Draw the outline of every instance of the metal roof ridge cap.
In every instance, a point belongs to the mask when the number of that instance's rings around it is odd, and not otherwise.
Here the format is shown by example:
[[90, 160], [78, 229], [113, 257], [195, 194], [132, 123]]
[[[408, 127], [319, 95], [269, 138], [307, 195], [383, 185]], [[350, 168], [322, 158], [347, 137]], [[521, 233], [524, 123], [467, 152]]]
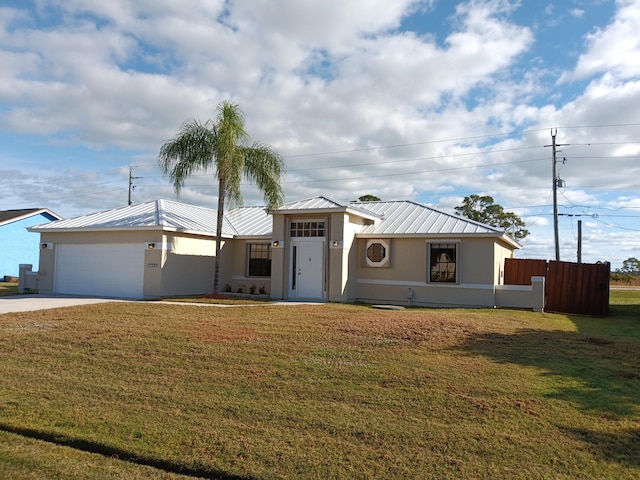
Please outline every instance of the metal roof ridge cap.
[[362, 206], [362, 202], [351, 202], [350, 204], [346, 205], [346, 209], [362, 215], [363, 214], [368, 216], [377, 218], [381, 220], [385, 218], [385, 213], [377, 213]]
[[168, 222], [165, 221], [164, 214], [165, 210], [164, 201], [163, 199], [157, 199], [155, 203], [156, 203], [156, 221], [158, 225], [163, 227], [168, 226]]
[[349, 203], [341, 200], [337, 200], [334, 198], [323, 195], [322, 195], [313, 198], [322, 198], [337, 205], [341, 207], [346, 207], [348, 208]]
[[[227, 216], [223, 210], [223, 225], [226, 221], [227, 226], [235, 233], [233, 235], [234, 237], [239, 235], [239, 231], [237, 230], [235, 226]], [[216, 223], [216, 230], [217, 228], [217, 221]]]

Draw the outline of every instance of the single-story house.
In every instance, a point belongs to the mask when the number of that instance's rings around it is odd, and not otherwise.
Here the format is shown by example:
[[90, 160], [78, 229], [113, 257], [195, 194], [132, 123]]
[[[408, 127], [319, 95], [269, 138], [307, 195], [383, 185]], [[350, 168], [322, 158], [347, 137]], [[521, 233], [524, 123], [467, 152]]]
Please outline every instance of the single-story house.
[[5, 276], [18, 277], [20, 264], [30, 264], [37, 270], [39, 259], [39, 236], [27, 231], [29, 227], [63, 218], [47, 208], [31, 208], [0, 211], [0, 280]]
[[[344, 202], [323, 197], [317, 197], [285, 204], [274, 210], [257, 207], [234, 208], [225, 212], [221, 249], [220, 290], [266, 292], [274, 299], [344, 302], [393, 303], [440, 306], [495, 306], [495, 287], [503, 282], [504, 259], [512, 257], [519, 244], [502, 230], [411, 201]], [[166, 200], [149, 202], [31, 227], [29, 231], [41, 234], [39, 291], [45, 293], [76, 294], [144, 298], [206, 293], [212, 291], [215, 249], [216, 210]]]

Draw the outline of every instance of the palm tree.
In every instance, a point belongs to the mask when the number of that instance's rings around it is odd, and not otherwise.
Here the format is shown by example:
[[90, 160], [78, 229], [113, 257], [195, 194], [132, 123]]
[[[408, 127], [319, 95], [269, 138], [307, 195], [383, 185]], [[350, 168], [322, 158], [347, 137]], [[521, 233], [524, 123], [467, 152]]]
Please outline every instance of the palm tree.
[[240, 185], [243, 178], [255, 181], [270, 208], [275, 208], [283, 204], [284, 193], [280, 183], [280, 178], [284, 171], [284, 159], [268, 146], [257, 142], [247, 147], [248, 135], [245, 130], [245, 117], [239, 106], [228, 101], [223, 101], [217, 105], [217, 116], [215, 121], [207, 120], [204, 124], [195, 119], [185, 121], [174, 138], [163, 144], [160, 150], [158, 162], [164, 174], [172, 180], [176, 194], [179, 195], [186, 179], [193, 174], [213, 169], [218, 181], [218, 197], [215, 263], [213, 293], [219, 292], [219, 268], [225, 200], [227, 196], [232, 204], [242, 205]]

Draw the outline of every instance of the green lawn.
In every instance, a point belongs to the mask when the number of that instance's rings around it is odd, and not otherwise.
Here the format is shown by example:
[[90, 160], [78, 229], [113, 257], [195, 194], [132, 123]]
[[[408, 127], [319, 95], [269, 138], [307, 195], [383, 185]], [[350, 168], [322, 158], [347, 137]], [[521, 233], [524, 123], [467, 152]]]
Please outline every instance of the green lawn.
[[269, 479], [282, 478], [417, 478], [432, 479], [485, 478], [640, 478], [640, 292], [613, 292], [610, 317], [598, 318], [507, 310], [413, 309], [389, 311], [354, 305], [261, 305], [227, 308], [151, 303], [113, 303], [0, 316], [0, 479], [173, 478]]

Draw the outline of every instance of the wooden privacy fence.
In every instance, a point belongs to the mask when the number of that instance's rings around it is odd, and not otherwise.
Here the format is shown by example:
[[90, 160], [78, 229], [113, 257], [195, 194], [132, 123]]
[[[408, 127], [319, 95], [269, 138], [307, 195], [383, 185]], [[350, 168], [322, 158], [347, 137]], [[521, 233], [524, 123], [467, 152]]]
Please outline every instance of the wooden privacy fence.
[[555, 261], [523, 259], [505, 259], [505, 285], [531, 285], [531, 276], [544, 276], [546, 280], [545, 294], [546, 304], [545, 309], [549, 311], [604, 316], [609, 313], [609, 297], [610, 263], [589, 264]]

